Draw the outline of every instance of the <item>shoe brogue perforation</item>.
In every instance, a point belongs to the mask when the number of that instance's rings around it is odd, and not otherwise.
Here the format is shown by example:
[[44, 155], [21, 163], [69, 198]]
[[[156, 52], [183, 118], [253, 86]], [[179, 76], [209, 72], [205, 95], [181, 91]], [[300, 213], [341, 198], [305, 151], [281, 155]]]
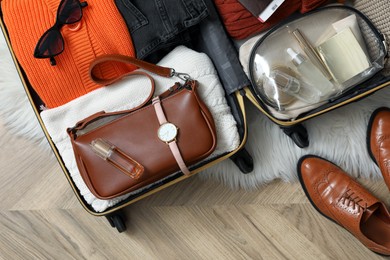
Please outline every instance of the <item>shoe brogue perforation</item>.
[[390, 136], [380, 136], [382, 137], [378, 138], [376, 149], [376, 156], [378, 159], [377, 165], [381, 168], [381, 171], [383, 176], [388, 175], [386, 176], [390, 177], [390, 162], [389, 158], [383, 157], [380, 152], [380, 148], [381, 149], [383, 144], [386, 140], [390, 140]]
[[390, 139], [390, 135], [379, 135], [381, 136], [377, 136], [376, 139], [376, 143], [377, 147], [376, 152], [379, 153], [380, 148], [382, 144], [386, 141]]
[[[380, 157], [380, 147], [383, 142], [385, 139], [385, 138], [382, 134], [381, 136], [377, 136], [375, 141], [375, 145], [376, 143], [374, 150], [371, 146], [371, 150], [373, 154], [377, 157]], [[378, 161], [377, 163], [379, 163]]]
[[[323, 190], [320, 189], [320, 185], [325, 185], [333, 191], [331, 193], [335, 192], [334, 191], [330, 184], [333, 182], [331, 181], [329, 176], [332, 174], [337, 174], [338, 168], [336, 169], [332, 166], [325, 169], [323, 170], [321, 174], [322, 174], [314, 184], [313, 187], [314, 187], [313, 191], [314, 193], [313, 195], [317, 196], [318, 200], [318, 203], [321, 204], [323, 209], [326, 209], [326, 213], [324, 212], [325, 214], [330, 216], [332, 218], [337, 222], [342, 221], [336, 216], [335, 216], [332, 208], [336, 206], [334, 205], [339, 203], [337, 203], [337, 199], [333, 201], [336, 203], [333, 203], [329, 204], [324, 201], [328, 201], [329, 195], [329, 194], [325, 196], [323, 194]], [[340, 205], [339, 205], [335, 207], [340, 207]]]
[[315, 189], [314, 189], [317, 196], [320, 197], [321, 197], [321, 192], [319, 190], [319, 186], [322, 184], [329, 184], [330, 182], [328, 176], [329, 178], [329, 174], [334, 172], [335, 171], [331, 168], [328, 169], [322, 173], [322, 177], [317, 180], [314, 184]]
[[366, 211], [368, 206], [366, 202], [364, 202], [362, 198], [361, 198], [357, 195], [349, 188], [342, 195], [338, 200], [339, 204], [340, 205], [346, 210], [350, 213], [353, 214], [357, 215]]
[[390, 174], [390, 160], [388, 160], [384, 162], [384, 166], [386, 168], [382, 171], [385, 171], [381, 173], [384, 175], [385, 173], [389, 178]]

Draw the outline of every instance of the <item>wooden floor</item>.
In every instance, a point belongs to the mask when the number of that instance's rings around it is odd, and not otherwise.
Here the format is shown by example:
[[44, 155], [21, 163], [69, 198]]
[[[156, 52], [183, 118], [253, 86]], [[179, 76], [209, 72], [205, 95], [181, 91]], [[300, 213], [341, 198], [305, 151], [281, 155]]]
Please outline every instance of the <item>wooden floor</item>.
[[[28, 141], [10, 134], [0, 121], [0, 259], [181, 259], [379, 259], [383, 258], [365, 248], [348, 232], [318, 214], [309, 203], [298, 183], [288, 184], [276, 181], [260, 190], [252, 192], [232, 190], [217, 183], [202, 181], [199, 176], [195, 176], [132, 205], [126, 208], [128, 232], [120, 234], [110, 226], [104, 217], [95, 217], [88, 214], [77, 201], [54, 156], [42, 152], [40, 148]], [[389, 205], [389, 194], [383, 182], [361, 181], [365, 186]]]

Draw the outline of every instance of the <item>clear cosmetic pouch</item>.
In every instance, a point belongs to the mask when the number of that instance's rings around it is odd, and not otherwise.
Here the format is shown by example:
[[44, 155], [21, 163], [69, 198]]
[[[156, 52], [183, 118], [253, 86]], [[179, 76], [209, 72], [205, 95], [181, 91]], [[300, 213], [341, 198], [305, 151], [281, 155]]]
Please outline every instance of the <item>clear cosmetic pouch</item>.
[[249, 71], [254, 93], [276, 118], [292, 119], [297, 116], [348, 94], [352, 88], [372, 77], [383, 68], [387, 51], [383, 36], [362, 13], [352, 8], [345, 6], [327, 6], [281, 24], [273, 28], [257, 41], [252, 50], [249, 65]]

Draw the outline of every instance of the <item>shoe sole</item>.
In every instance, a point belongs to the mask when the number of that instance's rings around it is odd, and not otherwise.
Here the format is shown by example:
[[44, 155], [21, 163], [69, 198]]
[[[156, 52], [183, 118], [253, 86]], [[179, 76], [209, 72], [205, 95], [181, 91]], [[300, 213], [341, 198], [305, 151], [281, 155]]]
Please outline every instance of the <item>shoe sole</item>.
[[297, 172], [298, 178], [303, 190], [311, 205], [315, 208], [317, 212], [319, 212], [322, 216], [331, 221], [350, 233], [356, 239], [369, 250], [378, 255], [382, 256], [389, 257], [390, 255], [388, 255], [376, 252], [367, 247], [348, 230], [342, 226], [334, 220], [320, 211], [320, 209], [315, 205], [310, 196], [307, 190], [302, 177], [301, 168], [302, 163], [305, 159], [310, 158], [317, 158], [328, 162], [334, 165], [340, 169], [344, 172], [341, 168], [332, 162], [326, 159], [319, 156], [309, 154], [304, 156], [300, 158], [297, 164]]
[[379, 107], [381, 108], [377, 108], [371, 115], [368, 123], [367, 130], [366, 140], [367, 148], [368, 153], [370, 157], [377, 166], [379, 166], [372, 152], [370, 143], [372, 126], [373, 123], [377, 114], [383, 111], [389, 111], [390, 113], [390, 108], [386, 107]]

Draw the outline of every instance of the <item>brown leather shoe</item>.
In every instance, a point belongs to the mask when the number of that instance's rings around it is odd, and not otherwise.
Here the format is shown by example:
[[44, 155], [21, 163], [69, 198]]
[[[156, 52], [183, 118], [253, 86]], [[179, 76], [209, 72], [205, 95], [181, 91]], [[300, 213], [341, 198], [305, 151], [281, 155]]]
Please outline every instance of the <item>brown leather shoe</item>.
[[298, 163], [298, 173], [299, 179], [304, 190], [312, 205], [324, 216], [340, 225], [351, 233], [368, 248], [377, 253], [385, 255], [390, 255], [390, 215], [385, 205], [372, 195], [337, 166], [330, 162], [322, 158], [313, 155], [309, 155], [301, 158]]
[[374, 111], [372, 114], [368, 124], [367, 137], [367, 143], [368, 151], [370, 155], [374, 162], [378, 165], [380, 169], [386, 184], [390, 190], [390, 109], [385, 107], [381, 107]]

